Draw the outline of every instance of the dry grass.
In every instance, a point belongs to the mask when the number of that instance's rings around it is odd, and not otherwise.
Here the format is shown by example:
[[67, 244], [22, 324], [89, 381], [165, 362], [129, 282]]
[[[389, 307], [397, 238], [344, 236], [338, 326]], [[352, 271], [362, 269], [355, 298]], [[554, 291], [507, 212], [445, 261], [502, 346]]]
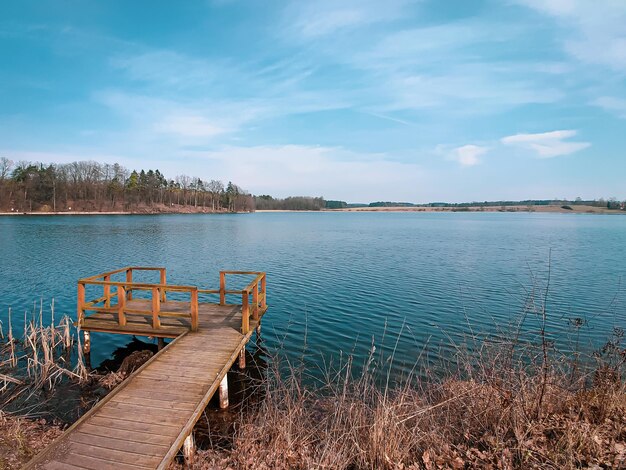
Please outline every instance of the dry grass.
[[25, 463], [60, 435], [62, 431], [60, 427], [55, 425], [51, 425], [43, 420], [35, 420], [16, 417], [4, 414], [0, 410], [0, 470], [10, 470], [22, 468]]
[[522, 347], [518, 340], [502, 345], [478, 340], [471, 350], [458, 350], [456, 368], [448, 365], [447, 372], [422, 371], [390, 386], [379, 386], [387, 371], [377, 369], [376, 364], [390, 365], [388, 361], [371, 357], [364, 369], [354, 375], [350, 361], [326, 377], [324, 387], [306, 388], [302, 379], [307, 373], [300, 367], [278, 366], [276, 358], [268, 377], [259, 385], [265, 398], [256, 409], [242, 412], [226, 446], [200, 451], [194, 469], [302, 469], [317, 468], [340, 469], [521, 469], [626, 468], [626, 351], [621, 330], [616, 329], [612, 338], [582, 367], [579, 354], [559, 355], [542, 341]]

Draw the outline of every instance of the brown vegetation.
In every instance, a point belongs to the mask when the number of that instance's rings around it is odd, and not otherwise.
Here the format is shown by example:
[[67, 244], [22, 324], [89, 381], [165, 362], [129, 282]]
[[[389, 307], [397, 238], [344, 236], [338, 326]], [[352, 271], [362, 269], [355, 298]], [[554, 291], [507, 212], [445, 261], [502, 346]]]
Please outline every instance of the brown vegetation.
[[[603, 347], [584, 359], [580, 352], [558, 353], [546, 338], [546, 330], [542, 325], [534, 341], [522, 341], [518, 333], [509, 336], [510, 341], [494, 343], [472, 335], [442, 367], [422, 368], [395, 382], [390, 381], [390, 358], [372, 356], [358, 373], [350, 360], [334, 371], [326, 373], [323, 386], [305, 385], [306, 370], [300, 366], [283, 365], [276, 357], [268, 374], [257, 385], [256, 400], [246, 400], [239, 413], [231, 409], [232, 425], [210, 430], [209, 441], [212, 445], [199, 451], [193, 469], [303, 469], [307, 468], [358, 469], [522, 469], [533, 468], [574, 469], [626, 468], [626, 350], [623, 330], [616, 328]], [[23, 420], [5, 415], [1, 415], [0, 468], [16, 468], [60, 433], [59, 426], [39, 420]], [[43, 378], [41, 366], [28, 387], [26, 378], [7, 375], [6, 388], [30, 390], [60, 383]], [[21, 360], [33, 358], [34, 351], [46, 358], [43, 347], [30, 347], [27, 357], [11, 351], [8, 339], [4, 351], [4, 366], [16, 354]], [[98, 380], [100, 386], [113, 386], [124, 378], [124, 370], [103, 377], [88, 376], [87, 380]], [[145, 352], [133, 354], [122, 368], [129, 371], [151, 354]], [[67, 338], [65, 333], [46, 333], [41, 324], [35, 337]], [[535, 308], [541, 324], [545, 325], [545, 308], [540, 304]], [[66, 377], [75, 381], [82, 374], [73, 372]], [[48, 354], [49, 359], [61, 360], [62, 355]], [[12, 383], [9, 379], [21, 380], [22, 384]]]
[[5, 414], [0, 409], [0, 470], [19, 469], [35, 455], [42, 450], [62, 433], [62, 428], [57, 425], [48, 423], [47, 421], [42, 419], [38, 420], [16, 417]]
[[[389, 369], [379, 370], [375, 364], [390, 364], [385, 358], [370, 358], [363, 371], [355, 376], [350, 361], [332, 374], [327, 374], [324, 386], [313, 390], [302, 384], [307, 372], [300, 367], [281, 367], [275, 363], [270, 375], [260, 385], [264, 398], [257, 409], [243, 411], [239, 423], [228, 436], [216, 436], [215, 441], [228, 444], [201, 451], [194, 469], [304, 469], [308, 468], [357, 469], [430, 469], [626, 468], [626, 350], [623, 330], [617, 327], [604, 346], [583, 361], [579, 352], [559, 354], [547, 338], [543, 326], [534, 343], [522, 342], [516, 333], [509, 342], [495, 344], [473, 336], [465, 348], [458, 347], [454, 360], [442, 368], [422, 370], [389, 386]], [[539, 305], [538, 312], [541, 320], [544, 309]]]

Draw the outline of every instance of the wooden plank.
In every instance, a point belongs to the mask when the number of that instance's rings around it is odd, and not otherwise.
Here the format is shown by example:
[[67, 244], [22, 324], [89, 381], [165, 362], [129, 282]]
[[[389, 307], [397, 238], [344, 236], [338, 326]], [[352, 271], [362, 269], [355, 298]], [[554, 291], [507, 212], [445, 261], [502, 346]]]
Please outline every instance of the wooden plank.
[[168, 426], [177, 426], [184, 422], [185, 418], [178, 414], [173, 416], [170, 415], [166, 416], [163, 414], [149, 415], [140, 409], [136, 409], [132, 411], [127, 411], [113, 408], [116, 404], [109, 403], [108, 406], [99, 411], [97, 416], [105, 418], [151, 424], [160, 424]]
[[142, 377], [137, 377], [129, 387], [129, 392], [136, 393], [134, 387], [139, 387], [140, 391], [167, 392], [171, 392], [175, 390], [180, 393], [181, 399], [186, 399], [192, 397], [196, 398], [199, 388], [195, 389], [192, 387], [174, 387], [170, 384], [160, 382], [154, 378], [150, 378], [142, 374]]
[[41, 466], [46, 469], [55, 467], [49, 467], [49, 465], [68, 464], [88, 469], [109, 470], [133, 470], [142, 469], [147, 467], [120, 463], [88, 456], [85, 456], [78, 454], [72, 455], [65, 455], [54, 461], [45, 464]]
[[174, 397], [170, 400], [162, 400], [135, 395], [133, 396], [116, 397], [111, 403], [120, 403], [133, 405], [155, 409], [159, 409], [167, 411], [188, 411], [194, 409], [194, 404], [187, 402], [180, 402]]
[[184, 365], [171, 365], [165, 364], [159, 361], [156, 365], [145, 372], [169, 375], [178, 375], [179, 377], [196, 378], [207, 380], [212, 378], [207, 376], [212, 372], [210, 371], [218, 372], [219, 367], [208, 363], [203, 367], [191, 367]]
[[176, 384], [185, 384], [193, 386], [197, 386], [201, 388], [210, 383], [212, 380], [206, 380], [198, 378], [190, 377], [192, 378], [179, 377], [175, 375], [171, 375], [154, 372], [145, 372], [144, 377], [154, 380], [158, 380], [169, 381]]
[[129, 441], [111, 436], [95, 436], [90, 434], [79, 432], [74, 432], [69, 438], [70, 442], [88, 445], [111, 450], [115, 450], [148, 456], [158, 457], [162, 455], [170, 446], [150, 443]]
[[67, 463], [60, 462], [54, 461], [53, 461], [45, 463], [45, 468], [51, 470], [65, 470], [84, 469], [85, 467], [78, 466]]
[[[165, 394], [161, 392], [154, 392], [150, 390], [139, 389], [138, 388], [134, 394], [127, 393], [122, 396], [116, 396], [111, 402], [119, 402], [139, 404], [149, 404], [159, 408], [173, 409], [183, 411], [184, 411], [194, 407], [196, 400], [191, 399], [192, 395], [188, 394], [183, 395], [179, 394]], [[127, 392], [131, 391], [130, 387]]]
[[95, 458], [104, 461], [114, 462], [116, 464], [124, 464], [142, 468], [153, 468], [158, 465], [161, 459], [157, 456], [145, 455], [138, 453], [103, 448], [98, 446], [90, 445], [74, 442], [69, 442], [69, 450], [70, 458], [64, 460], [69, 463], [74, 463], [73, 456], [81, 456]]
[[[165, 436], [158, 434], [147, 433], [143, 428], [141, 431], [121, 429], [116, 426], [117, 422], [114, 422], [110, 424], [117, 427], [107, 427], [101, 424], [93, 423], [84, 423], [81, 427], [79, 433], [88, 434], [95, 436], [106, 437], [111, 437], [119, 439], [123, 439], [131, 442], [152, 444], [170, 447], [173, 437]], [[170, 427], [170, 431], [175, 429]]]
[[129, 431], [145, 433], [150, 436], [160, 436], [165, 437], [176, 433], [174, 427], [168, 425], [145, 423], [133, 421], [117, 420], [102, 416], [98, 416], [96, 415], [89, 419], [88, 424], [114, 430], [118, 429], [124, 431]]

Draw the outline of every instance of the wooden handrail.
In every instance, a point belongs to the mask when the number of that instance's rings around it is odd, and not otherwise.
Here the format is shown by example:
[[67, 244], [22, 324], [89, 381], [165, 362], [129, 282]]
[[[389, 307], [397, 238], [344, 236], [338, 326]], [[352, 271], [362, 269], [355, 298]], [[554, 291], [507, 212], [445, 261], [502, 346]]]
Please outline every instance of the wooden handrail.
[[[255, 321], [259, 320], [261, 312], [265, 312], [267, 308], [266, 297], [266, 273], [254, 271], [220, 271], [220, 305], [225, 305], [226, 294], [241, 294], [242, 298], [242, 325], [241, 329], [243, 334], [249, 333], [249, 324], [250, 314], [252, 312], [252, 317]], [[255, 277], [239, 292], [226, 289], [226, 275], [254, 275]], [[252, 298], [252, 311], [250, 312], [250, 295]]]
[[165, 271], [166, 268], [162, 267], [156, 267], [134, 266], [126, 266], [126, 267], [88, 277], [80, 279], [80, 281], [97, 280], [95, 279], [102, 278], [105, 276], [109, 276], [129, 271]]
[[[257, 321], [267, 308], [266, 277], [265, 272], [247, 271], [220, 271], [220, 289], [200, 289], [196, 286], [178, 285], [167, 285], [166, 268], [160, 267], [129, 266], [120, 269], [78, 280], [78, 321], [79, 325], [83, 324], [86, 311], [91, 311], [116, 314], [120, 326], [126, 325], [126, 314], [152, 315], [152, 326], [155, 330], [161, 327], [160, 316], [178, 316], [189, 315], [192, 331], [197, 331], [199, 323], [199, 294], [220, 294], [220, 305], [226, 305], [226, 295], [232, 294], [241, 295], [242, 317], [242, 333], [247, 334], [250, 328], [250, 317]], [[162, 310], [162, 306], [167, 300], [166, 292], [184, 292], [190, 294], [190, 310], [187, 315], [180, 312], [170, 312]], [[134, 309], [127, 308], [127, 303], [133, 299], [132, 294], [133, 290], [151, 291], [151, 303], [150, 310]], [[242, 289], [226, 289], [226, 275], [246, 275], [255, 277]], [[159, 283], [133, 282], [133, 274], [134, 270], [159, 271]], [[87, 285], [102, 286], [103, 290], [103, 296], [89, 302], [85, 300], [85, 290]], [[111, 281], [111, 276], [125, 272], [126, 281]], [[112, 292], [111, 286], [116, 287], [117, 305], [111, 305]], [[96, 305], [104, 303], [100, 308]]]

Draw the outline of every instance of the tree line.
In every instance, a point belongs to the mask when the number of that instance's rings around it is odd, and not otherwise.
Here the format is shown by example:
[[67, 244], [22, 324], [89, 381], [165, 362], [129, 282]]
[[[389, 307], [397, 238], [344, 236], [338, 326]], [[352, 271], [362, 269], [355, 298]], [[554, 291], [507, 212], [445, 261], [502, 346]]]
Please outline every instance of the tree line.
[[261, 195], [259, 196], [254, 196], [254, 201], [256, 210], [295, 210], [312, 211], [321, 210], [327, 207], [326, 202], [323, 197], [311, 197], [301, 196], [282, 198], [275, 198], [269, 195]]
[[205, 181], [200, 178], [181, 175], [169, 180], [158, 170], [129, 170], [118, 164], [103, 164], [92, 161], [81, 161], [65, 164], [46, 164], [24, 161], [15, 163], [7, 158], [0, 156], [0, 211], [10, 212], [57, 211], [173, 211], [184, 209], [198, 211], [227, 212], [254, 211], [254, 199], [248, 192], [231, 182], [225, 184], [218, 180]]

